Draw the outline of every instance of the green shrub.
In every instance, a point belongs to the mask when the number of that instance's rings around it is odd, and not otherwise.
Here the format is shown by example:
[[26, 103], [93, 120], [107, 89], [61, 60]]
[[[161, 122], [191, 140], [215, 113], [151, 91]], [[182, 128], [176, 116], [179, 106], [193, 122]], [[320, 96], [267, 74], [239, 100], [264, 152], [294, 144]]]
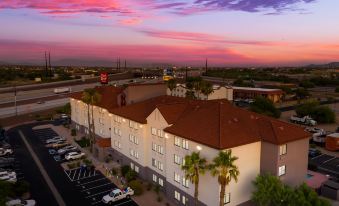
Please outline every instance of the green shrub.
[[83, 137], [79, 140], [75, 142], [81, 147], [84, 148], [84, 147], [88, 147], [90, 144], [90, 139], [85, 137]]
[[71, 132], [71, 136], [76, 136], [76, 133], [77, 135], [76, 129], [72, 129]]
[[121, 166], [120, 170], [123, 177], [125, 177], [129, 170], [130, 171], [131, 170], [130, 166], [126, 165], [122, 166]]
[[87, 165], [88, 166], [89, 166], [93, 164], [91, 160], [85, 159], [81, 160], [83, 161], [83, 163]]
[[134, 193], [135, 195], [139, 195], [143, 194], [143, 190], [141, 182], [137, 180], [134, 180], [128, 183], [129, 187], [131, 187], [134, 191]]
[[24, 181], [19, 181], [15, 183], [14, 187], [14, 191], [16, 195], [17, 196], [21, 197], [23, 194], [29, 192], [29, 190], [30, 186], [28, 182]]
[[297, 107], [296, 110], [297, 115], [301, 117], [308, 115], [320, 123], [334, 123], [335, 121], [335, 114], [333, 110], [327, 106], [320, 106], [318, 101], [309, 101]]
[[130, 169], [126, 174], [125, 177], [127, 181], [128, 182], [129, 182], [136, 179], [137, 175], [138, 174], [134, 171]]
[[252, 103], [250, 107], [251, 111], [273, 117], [278, 118], [280, 117], [281, 113], [279, 109], [277, 109], [272, 101], [264, 97], [258, 96], [257, 98], [256, 96], [254, 103]]

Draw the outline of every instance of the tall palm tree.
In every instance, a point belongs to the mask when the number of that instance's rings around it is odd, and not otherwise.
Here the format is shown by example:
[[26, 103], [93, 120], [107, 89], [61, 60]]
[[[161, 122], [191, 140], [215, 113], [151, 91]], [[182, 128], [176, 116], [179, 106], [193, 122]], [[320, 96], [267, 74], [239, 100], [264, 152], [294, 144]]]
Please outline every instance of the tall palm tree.
[[224, 199], [226, 188], [227, 185], [233, 180], [237, 181], [240, 173], [238, 168], [235, 164], [235, 162], [238, 158], [239, 157], [232, 156], [232, 152], [231, 150], [227, 150], [225, 151], [220, 151], [218, 155], [218, 156], [213, 159], [213, 163], [209, 166], [212, 176], [217, 176], [221, 188], [220, 191], [219, 201], [219, 205], [222, 206], [224, 205]]
[[176, 80], [175, 79], [171, 79], [167, 81], [167, 86], [170, 90], [171, 91], [171, 95], [172, 95], [172, 91], [176, 88]]
[[195, 185], [195, 189], [194, 193], [195, 203], [196, 206], [198, 205], [198, 199], [199, 189], [198, 191], [199, 183], [199, 179], [200, 174], [204, 174], [207, 168], [207, 166], [206, 159], [200, 157], [200, 153], [198, 152], [192, 152], [191, 155], [189, 155], [185, 156], [185, 162], [182, 166], [181, 168], [185, 173], [185, 178], [189, 180], [191, 183]]
[[201, 85], [201, 93], [205, 95], [206, 95], [206, 96], [208, 100], [208, 96], [213, 92], [213, 87], [211, 83], [209, 82], [203, 81]]
[[[82, 101], [87, 104], [88, 122], [88, 128], [90, 140], [90, 150], [92, 153], [93, 149], [93, 146], [95, 142], [95, 133], [94, 114], [94, 105], [101, 101], [101, 96], [96, 89], [92, 88], [88, 88], [90, 89], [85, 89], [82, 96]], [[91, 109], [91, 114], [90, 111], [90, 107]]]

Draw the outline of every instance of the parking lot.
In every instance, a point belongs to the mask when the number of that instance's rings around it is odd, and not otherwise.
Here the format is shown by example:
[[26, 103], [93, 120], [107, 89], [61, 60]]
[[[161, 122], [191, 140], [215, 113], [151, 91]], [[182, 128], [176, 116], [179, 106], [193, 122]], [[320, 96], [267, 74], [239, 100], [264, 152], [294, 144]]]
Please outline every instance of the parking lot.
[[321, 154], [317, 156], [310, 159], [309, 160], [309, 166], [314, 170], [316, 170], [323, 173], [328, 174], [334, 177], [339, 178], [339, 158], [337, 157], [326, 154]]

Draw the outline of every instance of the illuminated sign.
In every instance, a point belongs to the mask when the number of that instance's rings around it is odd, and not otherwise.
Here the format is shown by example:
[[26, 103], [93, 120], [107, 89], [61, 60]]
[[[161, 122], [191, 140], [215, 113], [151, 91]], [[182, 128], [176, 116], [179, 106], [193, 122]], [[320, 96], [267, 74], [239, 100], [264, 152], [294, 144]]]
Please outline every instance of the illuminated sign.
[[108, 84], [108, 73], [107, 72], [103, 72], [101, 73], [100, 74], [100, 83], [103, 84]]

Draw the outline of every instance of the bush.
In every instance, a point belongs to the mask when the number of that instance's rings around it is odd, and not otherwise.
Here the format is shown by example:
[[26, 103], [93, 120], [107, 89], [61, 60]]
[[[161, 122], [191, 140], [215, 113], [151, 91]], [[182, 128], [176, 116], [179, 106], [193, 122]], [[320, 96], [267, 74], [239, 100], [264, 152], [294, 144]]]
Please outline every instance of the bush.
[[314, 88], [315, 84], [308, 80], [306, 80], [302, 81], [299, 85], [300, 87], [307, 88]]
[[25, 193], [29, 192], [29, 187], [30, 187], [28, 182], [24, 181], [19, 181], [15, 183], [14, 187], [14, 191], [16, 195], [16, 196], [20, 196], [20, 197]]
[[129, 182], [136, 179], [137, 175], [138, 174], [134, 171], [130, 169], [126, 174], [125, 177], [127, 181], [128, 182]]
[[83, 137], [78, 141], [76, 141], [79, 146], [83, 148], [86, 147], [88, 147], [90, 144], [90, 139], [85, 137]]
[[83, 161], [83, 163], [87, 165], [88, 166], [89, 166], [93, 164], [91, 160], [85, 159], [81, 160]]
[[255, 102], [251, 104], [250, 109], [254, 112], [277, 118], [279, 118], [281, 114], [280, 110], [275, 107], [272, 101], [264, 97], [259, 96], [255, 98]]
[[310, 116], [314, 119], [320, 123], [334, 123], [336, 117], [334, 111], [332, 111], [332, 109], [327, 106], [319, 106], [319, 102], [317, 101], [309, 101], [297, 107], [296, 110], [297, 115], [301, 117], [306, 116]]
[[130, 166], [126, 165], [122, 166], [121, 166], [120, 170], [123, 177], [125, 177], [128, 172], [128, 171], [132, 170], [130, 168]]
[[135, 195], [139, 195], [143, 194], [143, 190], [141, 182], [137, 180], [134, 180], [128, 183], [129, 187], [131, 187], [134, 191], [134, 193]]
[[114, 168], [112, 168], [111, 171], [112, 175], [115, 176], [118, 174], [117, 170]]
[[77, 135], [76, 129], [72, 129], [71, 132], [71, 136], [76, 136], [76, 133]]
[[77, 166], [73, 163], [68, 163], [67, 166], [69, 169], [73, 169]]

